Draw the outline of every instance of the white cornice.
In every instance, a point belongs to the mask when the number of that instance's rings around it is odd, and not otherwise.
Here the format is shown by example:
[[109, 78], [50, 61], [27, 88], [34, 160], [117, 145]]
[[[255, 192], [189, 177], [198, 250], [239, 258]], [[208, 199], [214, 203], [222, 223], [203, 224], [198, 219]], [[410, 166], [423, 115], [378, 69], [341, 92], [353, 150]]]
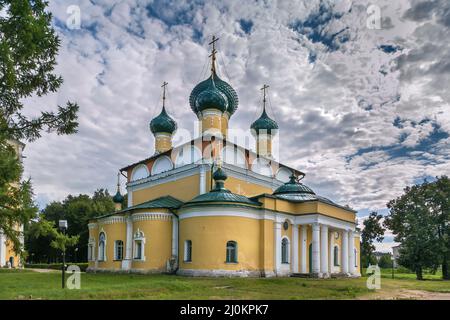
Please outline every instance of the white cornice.
[[100, 219], [99, 218], [98, 223], [103, 225], [107, 224], [124, 223], [126, 222], [126, 218], [123, 216], [118, 216], [112, 215], [114, 216], [110, 216], [103, 218]]
[[[198, 163], [189, 164], [170, 170], [142, 179], [128, 183], [127, 188], [128, 193], [138, 190], [144, 189], [158, 185], [174, 181], [200, 173], [202, 167], [207, 171], [211, 171], [211, 165], [206, 161], [201, 161]], [[228, 176], [253, 183], [274, 190], [283, 184], [283, 182], [271, 177], [268, 177], [252, 171], [227, 163], [223, 163], [223, 166], [227, 171]]]
[[171, 221], [173, 216], [173, 214], [160, 212], [148, 212], [144, 213], [136, 213], [131, 215], [131, 216], [133, 222], [142, 221], [154, 220], [165, 221]]

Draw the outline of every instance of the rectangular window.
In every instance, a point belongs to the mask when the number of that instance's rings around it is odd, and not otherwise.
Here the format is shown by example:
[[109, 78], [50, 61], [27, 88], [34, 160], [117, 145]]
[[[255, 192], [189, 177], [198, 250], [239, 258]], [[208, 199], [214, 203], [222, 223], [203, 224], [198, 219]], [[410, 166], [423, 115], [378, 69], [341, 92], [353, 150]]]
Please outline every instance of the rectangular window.
[[142, 259], [142, 240], [141, 242], [140, 240], [135, 242], [135, 256], [134, 258], [139, 260]]
[[226, 252], [226, 262], [229, 263], [237, 263], [237, 243], [234, 241], [229, 241], [228, 243], [227, 241]]
[[185, 257], [184, 261], [187, 262], [191, 262], [192, 260], [192, 241], [190, 240], [186, 240], [185, 243]]
[[115, 241], [115, 260], [123, 260], [123, 241], [119, 240]]

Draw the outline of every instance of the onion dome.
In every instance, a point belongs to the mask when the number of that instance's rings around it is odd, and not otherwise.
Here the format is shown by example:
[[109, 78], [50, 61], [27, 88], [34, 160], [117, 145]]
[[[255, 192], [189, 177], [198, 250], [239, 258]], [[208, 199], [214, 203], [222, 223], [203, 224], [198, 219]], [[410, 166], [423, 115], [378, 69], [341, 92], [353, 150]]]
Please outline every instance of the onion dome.
[[201, 194], [190, 201], [185, 205], [198, 204], [196, 203], [217, 202], [234, 203], [252, 205], [260, 205], [260, 203], [251, 200], [245, 196], [233, 193], [224, 187], [224, 182], [227, 178], [225, 171], [219, 167], [214, 173], [213, 177], [216, 183], [215, 187], [211, 191], [207, 193]]
[[292, 200], [302, 201], [307, 200], [317, 200], [318, 198], [313, 190], [301, 183], [297, 181], [296, 177], [292, 174], [289, 181], [278, 188], [274, 191], [273, 195], [283, 199]]
[[199, 93], [195, 99], [195, 103], [196, 111], [199, 112], [203, 111], [207, 109], [217, 109], [223, 112], [227, 111], [228, 104], [228, 100], [225, 94], [218, 89], [213, 78], [210, 78], [207, 88]]
[[252, 123], [251, 128], [253, 134], [259, 134], [260, 130], [265, 130], [262, 132], [266, 132], [268, 134], [274, 134], [277, 129], [279, 128], [277, 123], [267, 115], [265, 108], [264, 108], [262, 113], [260, 117], [257, 120]]
[[124, 202], [124, 198], [121, 194], [119, 190], [118, 190], [115, 195], [114, 195], [112, 199], [114, 203], [121, 204]]
[[198, 114], [201, 110], [198, 109], [198, 105], [197, 101], [201, 94], [209, 88], [212, 82], [214, 83], [216, 90], [218, 90], [225, 99], [226, 101], [226, 106], [223, 112], [227, 112], [230, 116], [237, 110], [238, 104], [238, 97], [236, 92], [231, 86], [231, 85], [219, 78], [214, 71], [211, 76], [207, 79], [201, 82], [195, 86], [190, 95], [189, 100], [190, 106], [194, 113]]
[[115, 195], [114, 195], [112, 199], [114, 203], [118, 204], [122, 204], [124, 201], [124, 197], [121, 195], [120, 190], [120, 171], [117, 175], [117, 191]]
[[177, 126], [176, 122], [167, 114], [164, 105], [161, 112], [158, 116], [151, 120], [150, 125], [149, 124], [150, 129], [153, 134], [160, 133], [167, 133], [172, 134], [176, 131], [177, 127]]

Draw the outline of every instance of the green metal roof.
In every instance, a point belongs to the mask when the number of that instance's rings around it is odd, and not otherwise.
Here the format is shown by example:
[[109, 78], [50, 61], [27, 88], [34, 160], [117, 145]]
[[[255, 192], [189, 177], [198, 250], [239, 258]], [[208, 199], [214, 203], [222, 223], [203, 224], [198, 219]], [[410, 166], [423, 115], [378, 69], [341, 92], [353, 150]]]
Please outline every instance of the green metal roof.
[[198, 110], [197, 99], [201, 93], [208, 89], [212, 79], [216, 88], [222, 93], [226, 99], [227, 104], [226, 111], [231, 115], [236, 111], [239, 103], [237, 94], [235, 90], [226, 82], [219, 78], [215, 72], [209, 77], [209, 78], [201, 82], [194, 87], [189, 98], [189, 102], [192, 110], [197, 114], [197, 113], [202, 110]]
[[284, 184], [278, 188], [273, 192], [273, 195], [294, 194], [306, 194], [315, 195], [314, 191], [305, 185], [301, 183], [297, 182], [295, 176], [292, 175], [290, 178], [290, 181]]
[[235, 194], [230, 191], [226, 189], [221, 189], [217, 190], [215, 189], [207, 193], [202, 194], [187, 202], [186, 205], [209, 202], [225, 202], [245, 204], [252, 205], [260, 205], [260, 203], [253, 201], [246, 197], [238, 194]]
[[175, 209], [180, 207], [183, 203], [183, 202], [171, 196], [163, 196], [134, 206], [130, 207], [124, 210], [146, 209], [157, 208], [162, 208]]
[[134, 206], [126, 208], [122, 210], [96, 217], [94, 219], [104, 218], [110, 216], [117, 214], [122, 214], [133, 210], [140, 209], [166, 208], [169, 209], [176, 209], [183, 205], [183, 202], [171, 196], [163, 196]]
[[216, 182], [215, 188], [208, 193], [202, 194], [187, 202], [186, 205], [190, 205], [200, 203], [212, 203], [210, 202], [218, 203], [222, 202], [229, 203], [234, 203], [252, 205], [261, 205], [260, 203], [251, 200], [245, 196], [233, 193], [224, 187], [224, 182], [227, 178], [225, 171], [220, 167], [214, 172], [213, 177]]
[[163, 107], [161, 112], [158, 116], [151, 120], [150, 125], [149, 124], [150, 129], [153, 134], [158, 133], [168, 133], [172, 134], [177, 128], [177, 124], [176, 123], [167, 113], [165, 109], [165, 107]]

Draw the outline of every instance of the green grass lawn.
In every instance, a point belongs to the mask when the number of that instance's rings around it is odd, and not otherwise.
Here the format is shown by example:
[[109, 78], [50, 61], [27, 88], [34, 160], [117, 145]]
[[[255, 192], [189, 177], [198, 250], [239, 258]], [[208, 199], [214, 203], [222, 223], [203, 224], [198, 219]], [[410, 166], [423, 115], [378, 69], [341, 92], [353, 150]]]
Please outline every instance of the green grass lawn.
[[[59, 272], [39, 273], [28, 270], [0, 270], [0, 299], [167, 299], [313, 299], [348, 299], [377, 297], [375, 292], [366, 288], [366, 278], [352, 279], [312, 279], [290, 278], [195, 278], [167, 275], [108, 274], [106, 273], [92, 274], [81, 273], [81, 290], [61, 290], [61, 276]], [[385, 274], [382, 278], [382, 290], [386, 292], [400, 288], [436, 292], [450, 293], [450, 281], [433, 280], [419, 281], [407, 277], [391, 280]]]

